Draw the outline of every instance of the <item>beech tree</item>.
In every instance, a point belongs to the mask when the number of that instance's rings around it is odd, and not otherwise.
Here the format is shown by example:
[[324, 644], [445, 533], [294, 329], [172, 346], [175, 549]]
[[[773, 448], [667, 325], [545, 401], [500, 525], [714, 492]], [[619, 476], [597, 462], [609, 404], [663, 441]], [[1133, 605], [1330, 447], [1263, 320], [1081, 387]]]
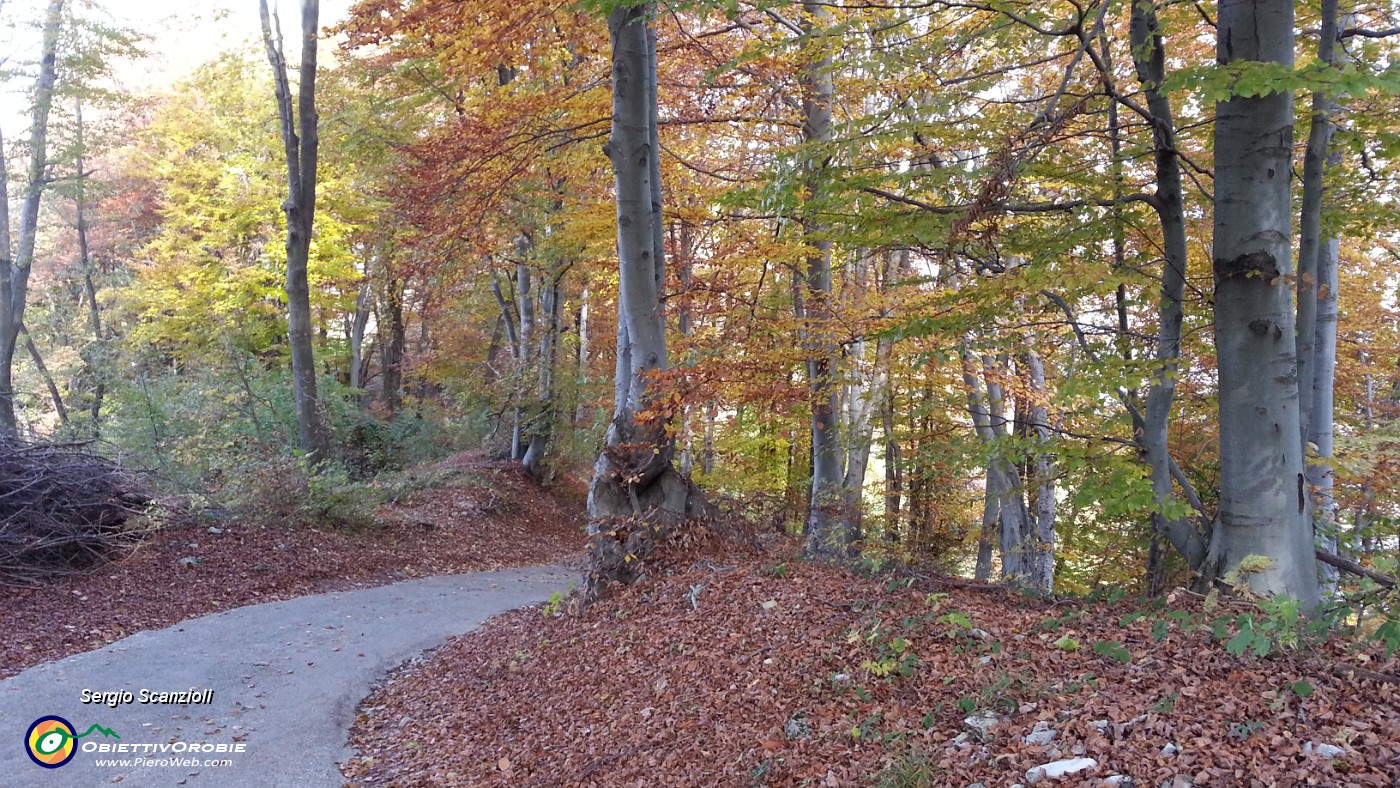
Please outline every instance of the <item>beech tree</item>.
[[259, 0], [263, 39], [274, 78], [274, 87], [286, 160], [288, 195], [282, 206], [287, 221], [286, 251], [287, 255], [286, 284], [289, 337], [300, 449], [311, 465], [325, 459], [329, 449], [329, 438], [317, 392], [317, 374], [312, 342], [313, 327], [307, 271], [315, 215], [318, 148], [318, 119], [315, 105], [319, 0], [302, 0], [301, 29], [302, 34], [298, 94], [294, 113], [279, 19], [269, 12], [267, 0]]
[[[1218, 357], [1220, 444], [1219, 556], [1227, 570], [1242, 569], [1239, 578], [1257, 593], [1290, 594], [1310, 609], [1319, 599], [1301, 434], [1296, 327], [1290, 283], [1293, 271], [1291, 240], [1291, 149], [1293, 134], [1293, 102], [1290, 90], [1266, 89], [1259, 95], [1236, 95], [1218, 104], [1215, 130], [1216, 164], [1213, 267], [1215, 278], [1215, 339]], [[1294, 60], [1293, 5], [1289, 0], [1224, 0], [1218, 10], [1217, 62], [1249, 69], [1273, 65], [1291, 68]], [[1252, 555], [1267, 558], [1267, 565], [1242, 563]]]
[[664, 318], [659, 291], [664, 260], [660, 191], [654, 158], [659, 155], [655, 87], [656, 52], [650, 33], [650, 5], [619, 5], [609, 13], [613, 107], [611, 133], [605, 150], [614, 168], [619, 289], [617, 343], [613, 417], [607, 429], [604, 448], [596, 460], [587, 498], [595, 576], [605, 580], [630, 581], [659, 531], [703, 510], [704, 503], [696, 488], [677, 472], [672, 462], [676, 444], [670, 426], [680, 412], [676, 398], [666, 393], [659, 378], [668, 368]]

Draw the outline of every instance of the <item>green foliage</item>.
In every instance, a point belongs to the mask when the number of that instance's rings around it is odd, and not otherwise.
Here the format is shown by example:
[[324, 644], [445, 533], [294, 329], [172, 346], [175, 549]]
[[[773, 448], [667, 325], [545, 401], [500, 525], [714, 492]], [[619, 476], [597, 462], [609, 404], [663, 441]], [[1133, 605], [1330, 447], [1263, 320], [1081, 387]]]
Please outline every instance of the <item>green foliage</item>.
[[542, 615], [546, 617], [551, 617], [560, 614], [568, 595], [572, 593], [575, 585], [571, 582], [567, 590], [563, 592], [557, 591], [551, 593], [541, 609]]
[[1378, 641], [1384, 645], [1386, 658], [1389, 659], [1400, 647], [1400, 620], [1391, 618], [1380, 625], [1370, 638], [1373, 640]]
[[874, 650], [873, 656], [861, 662], [860, 667], [874, 677], [885, 679], [900, 677], [908, 678], [916, 672], [919, 664], [919, 658], [908, 639], [887, 627], [877, 620], [870, 627], [868, 631], [855, 630], [849, 637], [853, 642], [861, 641]]
[[785, 578], [789, 576], [789, 569], [786, 563], [781, 562], [776, 564], [766, 564], [760, 569], [761, 573], [767, 576], [775, 578]]
[[1092, 647], [1092, 651], [1096, 654], [1107, 657], [1123, 664], [1131, 663], [1132, 659], [1131, 653], [1119, 641], [1097, 641]]
[[910, 745], [908, 748], [891, 759], [890, 763], [876, 775], [874, 786], [878, 788], [931, 788], [944, 784], [943, 770], [937, 766], [936, 760], [927, 754], [923, 749]]
[[1180, 693], [1172, 693], [1158, 700], [1150, 709], [1153, 713], [1168, 714], [1174, 712], [1176, 703], [1180, 697]]
[[1305, 698], [1314, 694], [1315, 689], [1311, 683], [1303, 680], [1291, 682], [1286, 686], [1291, 692], [1301, 698]]

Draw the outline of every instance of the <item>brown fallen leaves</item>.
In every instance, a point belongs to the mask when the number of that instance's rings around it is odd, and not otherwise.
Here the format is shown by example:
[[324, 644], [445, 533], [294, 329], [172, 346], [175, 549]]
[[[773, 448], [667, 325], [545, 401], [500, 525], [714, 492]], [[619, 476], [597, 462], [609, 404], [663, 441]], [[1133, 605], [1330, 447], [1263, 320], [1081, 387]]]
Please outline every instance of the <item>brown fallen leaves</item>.
[[[1332, 665], [1361, 658], [1339, 645], [1263, 659], [1234, 657], [1205, 630], [1186, 632], [1163, 611], [1124, 624], [1131, 602], [1051, 605], [1008, 592], [922, 578], [906, 583], [858, 579], [838, 569], [738, 555], [690, 561], [578, 613], [546, 615], [539, 607], [506, 614], [401, 672], [366, 701], [351, 737], [360, 755], [343, 765], [351, 784], [545, 786], [872, 785], [891, 764], [927, 780], [900, 785], [965, 786], [979, 780], [993, 786], [1023, 782], [1026, 770], [1061, 757], [1092, 756], [1100, 766], [1055, 783], [1097, 785], [1106, 776], [1123, 773], [1153, 787], [1173, 778], [1201, 785], [1394, 785], [1400, 776], [1400, 688], [1334, 675]], [[1000, 714], [987, 740], [961, 735], [972, 709]], [[1049, 745], [1026, 744], [1022, 739], [1042, 720], [1058, 735]], [[1303, 754], [1307, 742], [1340, 745], [1345, 754], [1334, 759]], [[1372, 669], [1397, 672], [1372, 649], [1364, 655]]]
[[5, 589], [0, 614], [0, 677], [12, 675], [28, 666], [99, 647], [141, 630], [164, 627], [185, 619], [248, 604], [278, 600], [316, 592], [378, 585], [400, 579], [550, 562], [578, 558], [584, 541], [576, 502], [563, 502], [533, 482], [513, 464], [486, 462], [476, 453], [456, 456], [430, 470], [450, 475], [446, 486], [418, 491], [377, 511], [379, 527], [354, 531], [295, 526], [273, 528], [225, 524], [216, 535], [203, 527], [166, 530], [145, 541], [131, 556], [83, 575], [56, 579], [36, 588]]

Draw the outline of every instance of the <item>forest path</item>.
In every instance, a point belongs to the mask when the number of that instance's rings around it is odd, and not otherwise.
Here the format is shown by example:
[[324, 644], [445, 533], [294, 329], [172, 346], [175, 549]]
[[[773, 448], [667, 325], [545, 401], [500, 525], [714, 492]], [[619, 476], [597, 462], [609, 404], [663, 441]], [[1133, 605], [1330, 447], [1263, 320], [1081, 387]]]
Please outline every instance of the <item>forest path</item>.
[[[34, 667], [0, 682], [0, 742], [0, 784], [7, 786], [187, 785], [315, 788], [345, 783], [336, 764], [350, 756], [346, 736], [360, 702], [385, 672], [504, 611], [546, 600], [553, 591], [565, 591], [578, 576], [574, 569], [553, 565], [443, 576], [249, 606], [193, 619], [159, 630], [141, 632], [100, 649]], [[35, 720], [57, 714], [73, 725], [78, 751], [66, 765], [48, 770], [32, 763], [19, 739]], [[179, 692], [194, 688], [214, 690], [208, 705], [142, 705], [140, 691]], [[133, 701], [116, 706], [81, 702], [84, 690], [100, 693], [131, 692]], [[242, 752], [179, 752], [183, 744], [244, 746]], [[125, 753], [98, 753], [93, 745], [128, 745]], [[114, 731], [120, 738], [108, 738], [96, 730], [84, 735], [94, 724]], [[229, 759], [229, 766], [205, 764], [212, 759]], [[127, 762], [98, 765], [99, 758]]]

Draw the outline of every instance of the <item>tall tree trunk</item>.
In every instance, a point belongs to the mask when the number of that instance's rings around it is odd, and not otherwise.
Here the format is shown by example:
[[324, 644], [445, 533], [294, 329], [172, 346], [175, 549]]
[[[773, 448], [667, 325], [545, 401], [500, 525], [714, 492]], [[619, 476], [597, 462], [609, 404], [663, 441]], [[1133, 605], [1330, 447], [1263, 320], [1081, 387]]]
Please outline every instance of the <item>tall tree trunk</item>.
[[87, 208], [85, 196], [86, 177], [85, 166], [85, 128], [82, 109], [82, 101], [79, 97], [75, 102], [75, 146], [77, 153], [75, 164], [75, 220], [80, 266], [83, 272], [84, 295], [88, 306], [88, 315], [93, 334], [93, 344], [83, 354], [85, 363], [93, 378], [92, 397], [89, 406], [91, 437], [100, 437], [100, 419], [106, 391], [107, 358], [106, 339], [103, 334], [101, 312], [98, 304], [94, 265], [91, 257], [88, 235]]
[[406, 347], [406, 329], [403, 307], [404, 286], [402, 280], [386, 273], [383, 298], [379, 305], [378, 330], [388, 332], [388, 338], [381, 338], [380, 345], [382, 376], [382, 395], [386, 410], [391, 417], [397, 415], [402, 408], [403, 363]]
[[563, 277], [568, 266], [558, 266], [550, 275], [541, 293], [541, 308], [544, 314], [545, 326], [539, 337], [537, 399], [535, 410], [530, 420], [530, 434], [528, 444], [521, 460], [527, 472], [536, 479], [542, 478], [543, 460], [554, 429], [557, 362], [557, 349], [561, 328], [562, 300], [561, 293]]
[[350, 352], [348, 381], [351, 389], [358, 390], [364, 388], [363, 372], [364, 342], [372, 305], [372, 283], [370, 272], [366, 271], [365, 278], [358, 291], [349, 328]]
[[[693, 317], [690, 300], [693, 280], [693, 238], [688, 221], [682, 220], [673, 226], [675, 254], [680, 301], [677, 318], [679, 332], [686, 340], [687, 349], [693, 332]], [[682, 407], [682, 423], [680, 433], [683, 437], [678, 464], [679, 473], [688, 478], [693, 474], [695, 436], [693, 424], [693, 406], [687, 402]], [[693, 354], [682, 363], [693, 367]]]
[[315, 101], [319, 23], [319, 0], [302, 0], [301, 31], [302, 36], [298, 94], [294, 113], [280, 26], [269, 14], [267, 0], [260, 0], [260, 14], [264, 42], [269, 62], [272, 67], [288, 176], [288, 195], [283, 207], [287, 222], [286, 250], [287, 254], [286, 287], [288, 302], [289, 345], [292, 363], [294, 396], [297, 409], [299, 446], [308, 463], [314, 465], [325, 459], [329, 451], [329, 437], [317, 391], [317, 374], [313, 346], [313, 322], [309, 298], [308, 267], [310, 246], [314, 225], [318, 152], [318, 120]]
[[612, 47], [613, 111], [611, 134], [606, 150], [614, 168], [619, 270], [618, 322], [619, 336], [616, 400], [603, 451], [596, 461], [588, 497], [591, 569], [588, 593], [595, 596], [608, 581], [634, 581], [659, 532], [704, 508], [697, 491], [672, 466], [675, 447], [666, 418], [656, 413], [665, 404], [653, 378], [666, 370], [668, 364], [658, 271], [665, 271], [657, 244], [660, 215], [655, 197], [653, 158], [659, 154], [655, 128], [655, 48], [648, 43], [650, 5], [620, 5], [609, 14], [608, 23]]
[[1184, 316], [1183, 305], [1188, 259], [1182, 182], [1171, 100], [1163, 90], [1166, 58], [1163, 39], [1154, 4], [1144, 2], [1132, 4], [1130, 31], [1135, 70], [1145, 94], [1152, 125], [1156, 189], [1153, 202], [1163, 237], [1163, 262], [1158, 301], [1158, 328], [1155, 349], [1156, 366], [1149, 385], [1141, 439], [1155, 499], [1154, 531], [1166, 537], [1193, 570], [1200, 570], [1206, 557], [1206, 536], [1196, 529], [1189, 517], [1169, 515], [1176, 508], [1169, 442], [1169, 429], [1179, 368], [1181, 330]]
[[[1269, 558], [1269, 567], [1247, 573], [1240, 579], [1258, 593], [1292, 595], [1310, 610], [1319, 599], [1300, 430], [1295, 323], [1289, 280], [1292, 274], [1290, 173], [1293, 120], [1292, 93], [1286, 90], [1257, 97], [1234, 97], [1217, 104], [1214, 240], [1215, 336], [1219, 382], [1220, 459], [1220, 522], [1224, 567], [1235, 568], [1249, 555]], [[1291, 69], [1293, 65], [1293, 4], [1288, 0], [1224, 0], [1219, 6], [1217, 60], [1223, 65], [1251, 62], [1272, 63]]]
[[1047, 405], [1049, 397], [1043, 363], [1027, 337], [1023, 356], [1028, 380], [1030, 429], [1035, 441], [1033, 476], [1037, 486], [1033, 550], [1029, 551], [1031, 560], [1030, 579], [1032, 588], [1046, 594], [1054, 591], [1056, 487], [1051, 435]]
[[578, 340], [576, 360], [576, 378], [579, 395], [573, 422], [576, 429], [592, 423], [592, 408], [588, 401], [587, 394], [590, 382], [589, 367], [591, 334], [590, 313], [590, 287], [586, 283], [581, 291], [577, 320], [577, 332]]
[[[988, 467], [1002, 478], [997, 486], [1000, 492], [998, 542], [1000, 547], [1002, 579], [1016, 584], [1026, 583], [1031, 575], [1033, 529], [1025, 499], [1025, 489], [1015, 465], [994, 449], [993, 461]], [[1010, 434], [1010, 425], [1005, 415], [1006, 401], [1004, 386], [998, 380], [1008, 371], [1008, 363], [1004, 356], [993, 357], [985, 353], [982, 358], [990, 429], [992, 437], [1005, 440]]]
[[63, 0], [51, 0], [46, 11], [42, 37], [41, 61], [33, 98], [27, 181], [20, 211], [20, 232], [12, 257], [11, 237], [8, 214], [8, 171], [4, 164], [0, 164], [0, 211], [4, 216], [0, 223], [0, 321], [0, 435], [18, 435], [18, 423], [14, 403], [13, 370], [15, 353], [23, 325], [30, 275], [34, 258], [41, 199], [48, 185], [46, 176], [48, 123], [56, 77], [57, 48], [62, 17]]
[[896, 399], [893, 385], [887, 385], [884, 400], [881, 405], [882, 421], [882, 432], [884, 440], [885, 500], [885, 537], [888, 542], [900, 542], [901, 509], [903, 484], [903, 462], [899, 440], [895, 428], [895, 417]]
[[1003, 455], [997, 443], [1007, 435], [1002, 387], [992, 379], [992, 370], [1000, 365], [989, 356], [983, 356], [983, 375], [979, 381], [968, 341], [964, 340], [959, 349], [969, 414], [972, 420], [975, 433], [988, 452], [985, 474], [985, 493], [983, 531], [979, 539], [978, 580], [990, 577], [990, 569], [993, 529], [1001, 549], [1001, 577], [1016, 583], [1022, 582], [1029, 576], [1030, 564], [1025, 549], [1026, 538], [1029, 534], [1029, 518], [1022, 495], [1019, 476], [1015, 468]]
[[[1300, 407], [1305, 451], [1310, 444], [1316, 452], [1316, 461], [1307, 458], [1306, 478], [1315, 498], [1314, 528], [1317, 547], [1337, 554], [1337, 505], [1333, 492], [1334, 474], [1329, 464], [1334, 452], [1334, 389], [1337, 342], [1337, 303], [1339, 238], [1322, 236], [1325, 169], [1338, 163], [1339, 157], [1329, 148], [1335, 127], [1331, 117], [1337, 99], [1321, 89], [1313, 93], [1309, 137], [1305, 148], [1301, 205], [1298, 292], [1298, 316]], [[1339, 62], [1338, 47], [1339, 9], [1337, 0], [1322, 0], [1318, 59], [1332, 68]], [[1319, 564], [1323, 589], [1329, 595], [1336, 591], [1339, 570], [1329, 564]]]
[[529, 389], [529, 377], [536, 371], [533, 363], [537, 357], [533, 347], [535, 335], [535, 316], [533, 272], [523, 261], [534, 247], [528, 235], [522, 233], [515, 241], [516, 254], [521, 262], [517, 262], [515, 276], [517, 313], [519, 317], [519, 337], [520, 347], [519, 362], [516, 372], [515, 406], [513, 411], [512, 450], [512, 460], [523, 461], [528, 448], [530, 427], [525, 407], [526, 393]]
[[[830, 560], [847, 558], [858, 536], [840, 516], [845, 500], [839, 424], [837, 350], [833, 342], [831, 243], [825, 236], [826, 228], [817, 215], [821, 207], [826, 152], [821, 147], [830, 140], [834, 97], [833, 64], [830, 56], [820, 56], [803, 66], [799, 79], [803, 94], [803, 140], [809, 145], [810, 171], [806, 186], [808, 209], [803, 212], [802, 225], [808, 250], [804, 300], [805, 321], [804, 336], [811, 416], [812, 476], [805, 548], [807, 555]], [[832, 21], [832, 12], [826, 4], [804, 1], [803, 28], [805, 36], [818, 36]]]
[[[893, 348], [893, 336], [881, 333], [876, 342], [873, 360], [867, 362], [863, 357], [866, 353], [864, 340], [858, 341], [852, 349], [850, 365], [852, 376], [847, 398], [848, 426], [846, 468], [843, 486], [842, 528], [849, 534], [862, 534], [863, 497], [866, 476], [874, 435], [875, 411], [883, 408], [888, 399], [889, 371]], [[885, 283], [891, 281], [900, 262], [895, 252], [886, 252], [876, 291], [882, 296]], [[867, 290], [866, 260], [860, 260], [853, 278], [852, 302]], [[889, 310], [882, 307], [877, 316], [882, 319], [889, 317]]]

